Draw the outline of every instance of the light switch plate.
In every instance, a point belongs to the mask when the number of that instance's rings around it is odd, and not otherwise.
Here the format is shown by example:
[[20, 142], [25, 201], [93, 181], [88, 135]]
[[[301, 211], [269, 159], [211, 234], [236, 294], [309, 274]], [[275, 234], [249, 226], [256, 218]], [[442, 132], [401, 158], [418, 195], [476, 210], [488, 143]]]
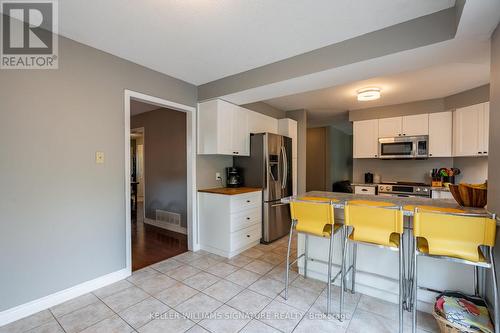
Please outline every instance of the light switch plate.
[[216, 174], [216, 180], [221, 180], [222, 178], [221, 179], [221, 175], [218, 171]]
[[95, 155], [95, 163], [98, 164], [104, 164], [105, 158], [104, 152], [98, 151], [97, 151]]

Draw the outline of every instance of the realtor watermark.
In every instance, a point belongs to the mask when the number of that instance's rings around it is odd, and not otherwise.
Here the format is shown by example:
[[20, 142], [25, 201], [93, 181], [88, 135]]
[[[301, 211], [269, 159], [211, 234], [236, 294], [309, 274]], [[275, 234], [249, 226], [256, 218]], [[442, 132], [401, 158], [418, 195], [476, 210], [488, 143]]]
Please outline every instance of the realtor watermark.
[[58, 69], [58, 5], [57, 0], [33, 0], [29, 1], [7, 0], [1, 0], [0, 5], [2, 14], [1, 35], [0, 69]]

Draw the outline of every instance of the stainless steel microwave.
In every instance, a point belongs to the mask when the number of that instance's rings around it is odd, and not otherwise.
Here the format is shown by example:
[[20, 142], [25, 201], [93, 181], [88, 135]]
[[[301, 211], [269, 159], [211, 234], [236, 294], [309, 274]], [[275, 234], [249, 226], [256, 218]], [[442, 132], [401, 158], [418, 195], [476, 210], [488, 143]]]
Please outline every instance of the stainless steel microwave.
[[428, 136], [401, 136], [403, 137], [383, 138], [379, 138], [379, 159], [423, 159], [428, 158]]

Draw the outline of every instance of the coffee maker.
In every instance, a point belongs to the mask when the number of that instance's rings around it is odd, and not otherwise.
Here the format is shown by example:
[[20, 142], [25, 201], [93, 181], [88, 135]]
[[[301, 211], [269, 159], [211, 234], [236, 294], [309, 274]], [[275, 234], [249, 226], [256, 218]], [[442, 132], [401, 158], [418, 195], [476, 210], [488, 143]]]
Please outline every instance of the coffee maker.
[[226, 170], [226, 186], [230, 188], [241, 187], [242, 185], [242, 180], [239, 169], [235, 167], [227, 167]]

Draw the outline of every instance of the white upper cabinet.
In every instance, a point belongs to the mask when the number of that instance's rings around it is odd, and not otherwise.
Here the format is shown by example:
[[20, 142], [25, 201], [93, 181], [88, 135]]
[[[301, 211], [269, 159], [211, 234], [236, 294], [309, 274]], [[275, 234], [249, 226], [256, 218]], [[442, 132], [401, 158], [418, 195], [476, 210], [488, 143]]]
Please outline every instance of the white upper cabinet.
[[198, 154], [240, 155], [249, 156], [249, 142], [248, 117], [247, 110], [236, 105], [220, 100], [213, 100], [201, 103], [198, 105]]
[[377, 158], [378, 156], [379, 122], [377, 118], [372, 120], [356, 121], [353, 124], [353, 158]]
[[481, 113], [480, 112], [479, 125], [479, 150], [477, 151], [482, 151], [483, 156], [488, 155], [489, 141], [489, 114], [490, 104], [491, 103], [487, 102], [482, 104], [483, 105], [483, 109]]
[[402, 117], [393, 117], [391, 118], [385, 118], [379, 119], [378, 124], [378, 137], [382, 138], [389, 137], [394, 137], [401, 136], [402, 134]]
[[233, 155], [250, 156], [250, 133], [248, 127], [248, 111], [243, 108], [238, 106], [234, 111], [231, 119], [232, 129], [232, 138], [231, 142], [232, 146], [231, 151]]
[[402, 136], [412, 136], [429, 135], [429, 114], [417, 114], [419, 115], [402, 116]]
[[408, 116], [398, 117], [385, 118], [379, 119], [379, 138], [386, 137], [409, 136], [428, 135], [429, 132], [428, 123], [429, 125], [428, 114], [419, 114], [417, 115], [412, 115]]
[[452, 157], [452, 135], [453, 113], [450, 111], [446, 112], [433, 113], [429, 114], [428, 118], [429, 146], [429, 157]]
[[248, 117], [248, 128], [250, 133], [262, 133], [266, 132], [276, 134], [278, 133], [278, 120], [269, 116], [256, 112], [247, 109]]
[[457, 109], [454, 113], [453, 122], [453, 148], [454, 156], [484, 156], [488, 154], [489, 124], [489, 103], [483, 103]]

